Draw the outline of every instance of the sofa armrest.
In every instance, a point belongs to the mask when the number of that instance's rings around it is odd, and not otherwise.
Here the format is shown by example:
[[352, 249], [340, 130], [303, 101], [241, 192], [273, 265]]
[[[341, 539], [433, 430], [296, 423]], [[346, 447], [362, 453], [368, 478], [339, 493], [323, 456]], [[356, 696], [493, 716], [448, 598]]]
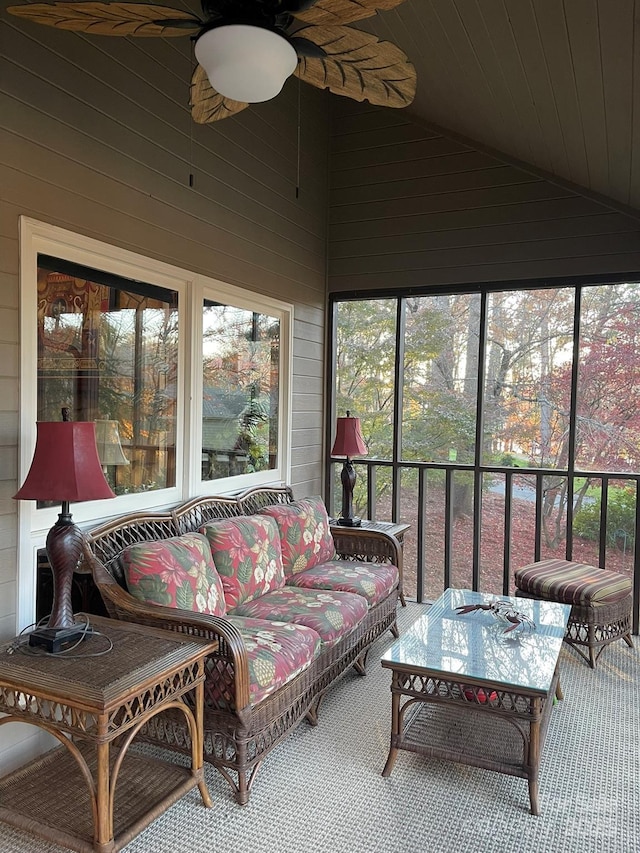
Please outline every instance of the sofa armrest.
[[332, 525], [331, 530], [338, 558], [374, 562], [390, 562], [402, 569], [402, 549], [396, 537], [386, 532], [369, 530], [355, 527], [340, 527]]
[[[244, 642], [237, 628], [224, 618], [181, 609], [143, 602], [131, 595], [113, 578], [91, 551], [89, 544], [84, 544], [84, 558], [92, 573], [94, 581], [102, 597], [109, 617], [185, 634], [217, 643], [217, 649], [207, 657], [208, 679], [212, 677], [212, 671], [217, 670], [221, 687], [213, 692], [205, 687], [206, 703], [216, 705], [216, 697], [224, 703], [224, 710], [228, 711], [230, 706], [242, 722], [250, 703], [248, 662]], [[230, 684], [233, 688], [231, 696], [227, 688]]]

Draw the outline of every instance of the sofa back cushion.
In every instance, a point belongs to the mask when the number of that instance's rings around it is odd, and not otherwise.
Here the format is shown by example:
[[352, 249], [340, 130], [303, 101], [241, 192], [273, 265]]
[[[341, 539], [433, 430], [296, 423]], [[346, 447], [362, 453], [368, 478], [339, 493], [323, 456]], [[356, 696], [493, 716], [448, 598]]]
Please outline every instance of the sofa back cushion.
[[216, 567], [221, 577], [227, 609], [231, 609], [245, 602], [250, 601], [266, 593], [284, 586], [285, 581], [277, 523], [272, 519], [261, 515], [254, 515], [209, 522], [201, 528], [209, 542]]
[[122, 563], [129, 592], [142, 601], [215, 615], [225, 615], [226, 608], [222, 581], [216, 569], [208, 540], [202, 534], [193, 532], [181, 536], [135, 544], [128, 547], [122, 552]]
[[282, 558], [285, 575], [289, 577], [320, 564], [332, 560], [335, 555], [335, 548], [329, 525], [328, 514], [321, 497], [315, 496], [296, 501], [288, 505], [276, 505], [265, 508], [259, 512], [274, 519], [277, 523], [281, 540]]

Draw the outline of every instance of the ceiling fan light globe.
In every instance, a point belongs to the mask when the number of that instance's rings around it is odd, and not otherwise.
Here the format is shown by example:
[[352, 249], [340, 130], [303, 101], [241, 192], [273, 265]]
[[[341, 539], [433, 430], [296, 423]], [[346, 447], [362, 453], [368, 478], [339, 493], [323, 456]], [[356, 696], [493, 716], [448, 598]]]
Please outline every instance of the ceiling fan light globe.
[[297, 55], [293, 47], [285, 38], [270, 30], [243, 24], [235, 24], [217, 27], [206, 32], [197, 39], [195, 46], [195, 55], [198, 62], [204, 69], [213, 88], [223, 96], [239, 102], [256, 103], [272, 99], [280, 92], [286, 80], [295, 70], [297, 63]]

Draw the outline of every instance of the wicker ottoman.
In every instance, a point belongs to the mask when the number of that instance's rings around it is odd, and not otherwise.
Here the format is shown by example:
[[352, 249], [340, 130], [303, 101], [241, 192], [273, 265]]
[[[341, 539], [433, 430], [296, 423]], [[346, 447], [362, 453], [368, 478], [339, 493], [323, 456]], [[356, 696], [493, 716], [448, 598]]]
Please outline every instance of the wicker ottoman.
[[[593, 669], [598, 658], [605, 646], [618, 639], [623, 638], [629, 647], [634, 647], [631, 637], [632, 595], [632, 581], [621, 574], [581, 563], [555, 559], [551, 559], [530, 564], [516, 570], [514, 574], [517, 596], [560, 602], [573, 605], [564, 641], [575, 649]], [[588, 653], [580, 647], [587, 647]]]

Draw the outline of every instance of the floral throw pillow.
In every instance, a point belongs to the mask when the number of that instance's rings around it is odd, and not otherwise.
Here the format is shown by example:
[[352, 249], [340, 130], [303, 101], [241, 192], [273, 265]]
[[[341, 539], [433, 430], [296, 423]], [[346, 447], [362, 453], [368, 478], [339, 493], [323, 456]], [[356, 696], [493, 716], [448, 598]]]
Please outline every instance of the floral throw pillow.
[[281, 540], [282, 558], [285, 575], [289, 577], [310, 568], [333, 559], [335, 555], [335, 548], [329, 525], [328, 514], [321, 497], [314, 496], [285, 505], [276, 505], [264, 508], [260, 513], [274, 518], [278, 525]]
[[199, 533], [190, 533], [177, 537], [134, 544], [124, 550], [122, 556], [123, 566], [129, 592], [142, 601], [214, 615], [225, 615], [226, 609], [222, 581], [216, 569], [207, 537]]
[[244, 602], [253, 600], [267, 592], [284, 586], [285, 580], [277, 525], [274, 520], [260, 515], [254, 515], [209, 522], [200, 530], [209, 540], [214, 561], [222, 581], [227, 609], [231, 609]]

